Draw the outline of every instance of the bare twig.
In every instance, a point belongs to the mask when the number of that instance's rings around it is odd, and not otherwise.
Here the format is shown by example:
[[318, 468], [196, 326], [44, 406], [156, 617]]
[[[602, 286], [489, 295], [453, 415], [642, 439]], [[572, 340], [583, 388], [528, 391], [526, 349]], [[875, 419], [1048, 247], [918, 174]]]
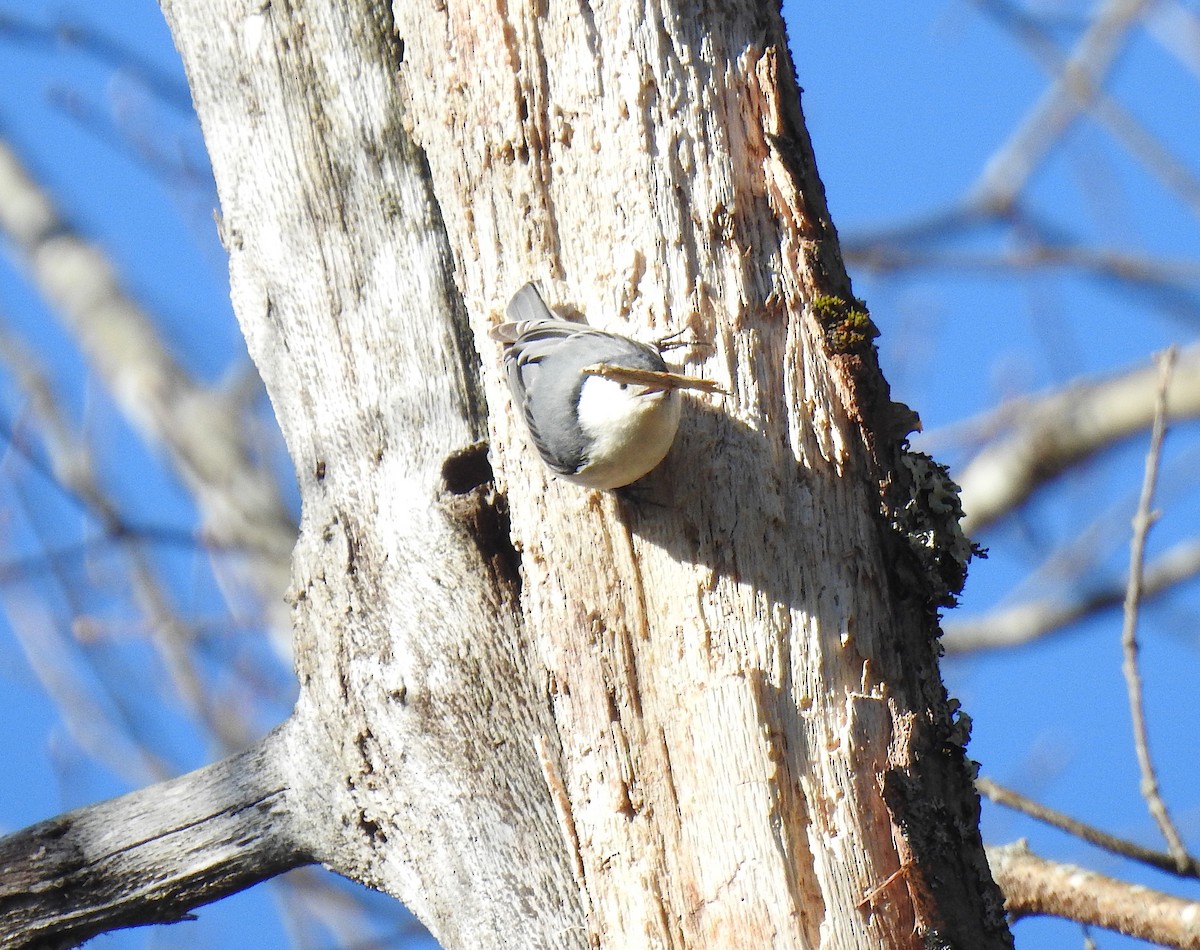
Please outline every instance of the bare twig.
[[212, 188], [211, 172], [202, 156], [193, 156], [180, 137], [170, 137], [160, 125], [154, 125], [151, 132], [140, 128], [138, 123], [131, 120], [131, 110], [95, 102], [80, 90], [64, 88], [50, 89], [47, 95], [48, 104], [64, 113], [80, 128], [157, 177], [167, 185], [210, 192]]
[[1158, 781], [1150, 753], [1138, 659], [1137, 627], [1142, 596], [1146, 541], [1149, 529], [1158, 516], [1152, 507], [1166, 425], [1167, 395], [1176, 356], [1175, 348], [1171, 348], [1157, 358], [1160, 376], [1151, 439], [1138, 508], [1133, 520], [1133, 532], [1122, 636], [1123, 660], [1122, 669], [1126, 683], [1136, 751], [1141, 777], [1141, 791], [1149, 809], [1181, 869], [1187, 866], [1188, 856], [1186, 847], [1170, 816], [1160, 793]]
[[1023, 841], [1007, 845], [988, 847], [987, 852], [994, 878], [1004, 894], [1006, 911], [1014, 918], [1048, 915], [1097, 926], [1180, 950], [1200, 950], [1200, 904], [1073, 866], [1045, 860], [1030, 852]]
[[1086, 842], [1116, 855], [1130, 859], [1185, 878], [1200, 879], [1200, 862], [1188, 855], [1183, 866], [1173, 854], [1152, 849], [1113, 835], [1033, 800], [1022, 794], [981, 776], [976, 781], [976, 789], [990, 800], [1066, 832]]

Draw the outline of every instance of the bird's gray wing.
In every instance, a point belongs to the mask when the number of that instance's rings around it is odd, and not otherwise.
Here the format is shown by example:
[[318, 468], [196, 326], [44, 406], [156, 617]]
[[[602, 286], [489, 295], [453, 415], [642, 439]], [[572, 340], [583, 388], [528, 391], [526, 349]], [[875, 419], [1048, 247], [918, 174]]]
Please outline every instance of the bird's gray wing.
[[505, 365], [509, 387], [537, 449], [548, 467], [561, 474], [574, 474], [585, 462], [585, 444], [575, 411], [582, 379], [581, 369], [587, 364], [585, 352], [571, 345], [582, 333], [595, 333], [585, 326], [551, 318], [540, 322], [521, 321], [522, 331], [505, 351]]

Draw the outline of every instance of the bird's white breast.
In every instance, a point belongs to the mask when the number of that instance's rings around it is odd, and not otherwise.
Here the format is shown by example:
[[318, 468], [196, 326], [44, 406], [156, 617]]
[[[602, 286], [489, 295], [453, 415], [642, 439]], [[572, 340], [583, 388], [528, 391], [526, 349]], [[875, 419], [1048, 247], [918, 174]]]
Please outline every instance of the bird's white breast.
[[591, 488], [610, 489], [630, 484], [650, 471], [665, 457], [674, 441], [680, 418], [681, 398], [677, 390], [646, 393], [644, 387], [632, 384], [623, 389], [618, 384], [602, 377], [591, 376], [583, 383], [578, 406], [578, 419], [589, 444], [588, 463], [578, 472], [566, 478]]

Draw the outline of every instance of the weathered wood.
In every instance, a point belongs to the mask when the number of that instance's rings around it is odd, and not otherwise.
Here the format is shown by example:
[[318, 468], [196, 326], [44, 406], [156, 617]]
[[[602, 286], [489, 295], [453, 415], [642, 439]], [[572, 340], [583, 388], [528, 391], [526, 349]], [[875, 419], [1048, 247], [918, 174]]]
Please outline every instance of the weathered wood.
[[187, 775], [59, 816], [0, 839], [0, 948], [53, 948], [74, 946], [97, 934], [122, 927], [187, 920], [191, 910], [310, 861], [291, 836], [289, 794], [278, 759], [283, 743], [279, 733], [273, 733], [254, 748]]

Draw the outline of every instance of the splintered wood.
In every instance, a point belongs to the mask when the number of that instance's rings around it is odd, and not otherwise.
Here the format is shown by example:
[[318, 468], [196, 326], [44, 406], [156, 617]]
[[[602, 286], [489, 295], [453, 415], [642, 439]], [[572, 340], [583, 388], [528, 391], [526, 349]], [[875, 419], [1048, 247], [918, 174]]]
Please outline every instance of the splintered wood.
[[618, 383], [631, 383], [666, 389], [692, 389], [710, 393], [727, 394], [715, 381], [706, 379], [689, 377], [667, 372], [634, 369], [606, 363], [599, 363], [584, 368], [582, 372], [586, 375], [600, 376]]

